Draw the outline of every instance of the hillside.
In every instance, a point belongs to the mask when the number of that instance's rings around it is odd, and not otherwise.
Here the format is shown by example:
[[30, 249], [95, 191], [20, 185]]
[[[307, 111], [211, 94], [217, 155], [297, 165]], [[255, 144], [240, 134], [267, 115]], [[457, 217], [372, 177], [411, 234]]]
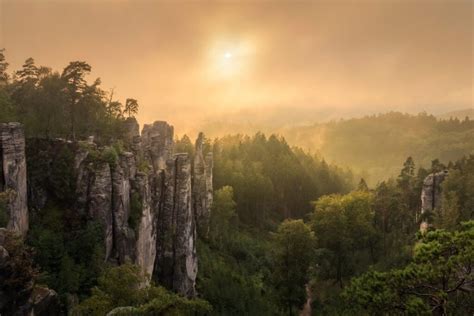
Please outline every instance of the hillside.
[[444, 162], [457, 159], [465, 155], [474, 153], [474, 120], [465, 121], [456, 119], [446, 120], [440, 120], [433, 116], [423, 113], [416, 115], [404, 114], [397, 112], [390, 113], [312, 125], [312, 126], [290, 128], [280, 131], [290, 144], [317, 152], [330, 161], [343, 166], [350, 165], [352, 169], [364, 176], [369, 183], [373, 184], [388, 177], [396, 175], [401, 164], [408, 156], [412, 156], [417, 166], [430, 167], [432, 160], [437, 159]]

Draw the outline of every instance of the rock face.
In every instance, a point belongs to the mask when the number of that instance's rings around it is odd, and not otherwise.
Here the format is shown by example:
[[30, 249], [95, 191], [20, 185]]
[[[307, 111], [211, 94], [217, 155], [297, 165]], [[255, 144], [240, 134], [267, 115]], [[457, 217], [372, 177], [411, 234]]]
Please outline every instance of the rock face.
[[140, 200], [142, 201], [141, 206], [141, 216], [138, 228], [138, 232], [135, 253], [136, 262], [148, 276], [152, 276], [153, 272], [157, 250], [156, 243], [157, 238], [156, 233], [156, 213], [153, 207], [153, 199], [154, 197], [152, 189], [153, 182], [155, 178], [149, 174], [138, 172], [136, 178], [135, 187]]
[[422, 203], [421, 212], [423, 219], [420, 225], [420, 231], [425, 232], [431, 224], [429, 222], [423, 214], [431, 213], [441, 205], [441, 196], [442, 198], [441, 184], [445, 179], [448, 174], [448, 171], [442, 171], [440, 172], [431, 174], [426, 177], [423, 182], [423, 186], [421, 194], [421, 199]]
[[151, 161], [153, 168], [156, 172], [165, 169], [166, 161], [172, 157], [174, 144], [173, 139], [174, 128], [163, 121], [157, 121], [150, 125], [144, 125], [142, 132], [142, 147], [146, 157]]
[[0, 192], [7, 192], [8, 196], [8, 211], [9, 219], [7, 227], [12, 230], [20, 232], [24, 236], [26, 235], [28, 228], [27, 186], [26, 160], [25, 157], [25, 141], [23, 128], [21, 124], [17, 123], [2, 123], [0, 126]]
[[155, 270], [153, 276], [156, 281], [173, 290], [189, 297], [195, 296], [195, 281], [197, 273], [196, 238], [196, 228], [192, 206], [191, 173], [191, 165], [188, 154], [176, 154], [173, 158], [168, 160], [166, 170], [161, 172], [162, 181], [159, 189], [161, 198], [158, 202], [159, 213], [158, 220], [157, 259], [155, 263]]
[[[29, 151], [35, 155], [29, 166], [29, 196], [32, 209], [39, 210], [47, 205], [48, 199], [58, 199], [57, 190], [63, 192], [67, 202], [72, 201], [72, 210], [85, 221], [92, 220], [100, 223], [103, 228], [106, 261], [115, 264], [134, 263], [140, 266], [149, 278], [185, 296], [192, 297], [196, 295], [195, 284], [197, 272], [196, 233], [197, 221], [206, 235], [212, 200], [212, 154], [203, 155], [204, 135], [200, 135], [196, 143], [196, 154], [193, 158], [186, 154], [174, 153], [173, 127], [162, 121], [144, 126], [141, 137], [138, 133], [138, 123], [133, 119], [127, 119], [124, 125], [124, 150], [118, 153], [110, 147], [100, 149], [92, 142], [73, 143], [62, 140], [35, 142], [31, 139], [29, 144], [37, 147]], [[62, 182], [66, 176], [72, 177], [70, 181]]]
[[193, 205], [195, 213], [198, 231], [204, 238], [208, 235], [210, 214], [213, 195], [212, 180], [213, 159], [211, 151], [204, 157], [203, 148], [204, 135], [200, 133], [196, 142], [193, 170]]

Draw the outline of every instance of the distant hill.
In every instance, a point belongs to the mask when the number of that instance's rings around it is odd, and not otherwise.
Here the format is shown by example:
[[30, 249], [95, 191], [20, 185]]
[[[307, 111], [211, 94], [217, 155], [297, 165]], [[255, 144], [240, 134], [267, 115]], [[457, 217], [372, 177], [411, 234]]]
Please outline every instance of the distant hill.
[[474, 120], [474, 108], [470, 108], [466, 109], [452, 111], [436, 116], [440, 119], [448, 119], [452, 118], [454, 119], [456, 118], [462, 120], [466, 118], [464, 117], [468, 117], [472, 120]]
[[289, 144], [299, 146], [310, 150], [319, 152], [325, 159], [343, 166], [347, 166], [363, 175], [370, 184], [374, 184], [379, 181], [398, 174], [405, 159], [409, 156], [413, 157], [417, 166], [430, 167], [432, 160], [439, 159], [443, 162], [456, 160], [464, 155], [474, 154], [474, 120], [441, 120], [435, 116], [424, 113], [416, 115], [405, 114], [397, 112], [316, 124], [310, 126], [282, 129], [279, 133], [285, 137]]

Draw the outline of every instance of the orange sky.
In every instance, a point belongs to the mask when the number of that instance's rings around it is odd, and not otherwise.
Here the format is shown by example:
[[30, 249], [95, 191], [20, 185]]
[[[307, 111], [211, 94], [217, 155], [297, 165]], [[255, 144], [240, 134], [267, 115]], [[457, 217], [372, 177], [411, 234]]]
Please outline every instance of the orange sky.
[[473, 106], [473, 1], [434, 1], [371, 0], [351, 1], [149, 1], [46, 1], [0, 0], [0, 47], [4, 47], [12, 70], [17, 69], [27, 57], [34, 57], [38, 64], [47, 65], [59, 70], [72, 60], [85, 60], [93, 66], [93, 77], [101, 77], [104, 89], [115, 88], [115, 95], [123, 100], [127, 97], [137, 98], [141, 106], [139, 120], [144, 123], [159, 119], [169, 120], [179, 127], [208, 118], [240, 111], [259, 114], [277, 109], [285, 115], [285, 110], [322, 111], [338, 113], [398, 110], [416, 112], [423, 110], [441, 112]]

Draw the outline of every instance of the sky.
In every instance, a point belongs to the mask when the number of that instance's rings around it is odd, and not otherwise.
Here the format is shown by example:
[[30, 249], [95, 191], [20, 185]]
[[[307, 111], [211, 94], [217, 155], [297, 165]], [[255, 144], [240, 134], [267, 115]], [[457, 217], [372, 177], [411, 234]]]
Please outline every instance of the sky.
[[104, 90], [114, 89], [114, 95], [123, 102], [128, 96], [137, 99], [140, 105], [139, 122], [144, 123], [167, 119], [183, 132], [204, 122], [242, 120], [259, 122], [271, 119], [288, 125], [319, 120], [324, 118], [395, 110], [416, 113], [422, 111], [437, 113], [473, 107], [473, 1], [402, 0], [264, 1], [189, 1], [35, 0], [0, 0], [0, 43], [13, 70], [18, 69], [26, 58], [33, 57], [37, 63], [60, 71], [72, 60], [85, 60], [92, 66], [91, 80], [100, 76]]

